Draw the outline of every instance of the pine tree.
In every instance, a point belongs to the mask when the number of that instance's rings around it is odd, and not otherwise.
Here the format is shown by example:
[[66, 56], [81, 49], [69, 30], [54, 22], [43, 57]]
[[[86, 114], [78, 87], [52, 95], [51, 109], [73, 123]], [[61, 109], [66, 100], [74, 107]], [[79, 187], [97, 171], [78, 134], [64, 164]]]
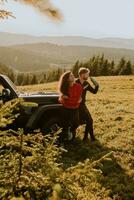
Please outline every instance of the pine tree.
[[17, 81], [18, 85], [23, 85], [24, 78], [24, 74], [22, 73], [18, 73], [17, 77]]
[[23, 85], [29, 85], [30, 83], [29, 74], [27, 74], [24, 78]]
[[[53, 6], [50, 2], [50, 0], [40, 1], [40, 4], [38, 0], [18, 0], [19, 3], [25, 3], [26, 5], [28, 4], [34, 7], [35, 7], [35, 9], [42, 13], [47, 15], [52, 18], [56, 19], [61, 20], [62, 17], [60, 12], [59, 11], [59, 10], [54, 7]], [[0, 19], [8, 19], [6, 18], [11, 17], [15, 18], [15, 17], [12, 12], [5, 10], [0, 10]], [[0, 3], [7, 2], [7, 0], [0, 0]], [[43, 8], [47, 8], [48, 9], [43, 9]]]
[[121, 73], [121, 70], [125, 67], [126, 63], [126, 62], [125, 58], [121, 58], [121, 61], [120, 59], [119, 63], [116, 68], [116, 73], [117, 75]]
[[77, 76], [78, 78], [78, 73], [80, 66], [79, 60], [77, 61], [76, 62], [72, 68], [72, 72], [76, 78]]
[[100, 66], [99, 61], [100, 57], [98, 56], [96, 56], [94, 60], [92, 69], [91, 74], [94, 76], [99, 76], [100, 74], [99, 69], [100, 71]]
[[128, 75], [132, 74], [132, 66], [130, 61], [128, 61], [125, 66], [124, 65], [119, 74], [122, 75]]
[[32, 85], [37, 84], [38, 84], [37, 78], [35, 74], [34, 74], [32, 78], [31, 83]]
[[115, 65], [114, 60], [112, 60], [109, 67], [109, 75], [115, 75]]
[[107, 59], [104, 61], [103, 62], [101, 68], [101, 72], [100, 72], [102, 76], [106, 76], [109, 75], [109, 64]]

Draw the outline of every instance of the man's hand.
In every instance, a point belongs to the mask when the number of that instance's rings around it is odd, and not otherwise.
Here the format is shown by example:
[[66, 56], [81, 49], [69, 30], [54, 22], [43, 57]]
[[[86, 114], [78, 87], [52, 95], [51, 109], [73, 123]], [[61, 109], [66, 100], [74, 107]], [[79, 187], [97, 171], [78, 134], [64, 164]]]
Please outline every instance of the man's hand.
[[91, 76], [90, 79], [95, 86], [99, 86], [98, 82], [93, 78]]

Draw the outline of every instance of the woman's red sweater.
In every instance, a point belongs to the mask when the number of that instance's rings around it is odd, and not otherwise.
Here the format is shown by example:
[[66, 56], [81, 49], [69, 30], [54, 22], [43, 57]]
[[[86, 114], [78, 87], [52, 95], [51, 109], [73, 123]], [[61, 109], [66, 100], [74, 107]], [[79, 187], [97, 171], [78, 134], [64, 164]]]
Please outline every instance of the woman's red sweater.
[[83, 89], [81, 85], [77, 83], [74, 83], [73, 85], [69, 87], [68, 94], [68, 99], [61, 98], [60, 100], [59, 100], [61, 104], [64, 104], [62, 105], [66, 108], [74, 109], [79, 107], [80, 103], [79, 101], [81, 97]]

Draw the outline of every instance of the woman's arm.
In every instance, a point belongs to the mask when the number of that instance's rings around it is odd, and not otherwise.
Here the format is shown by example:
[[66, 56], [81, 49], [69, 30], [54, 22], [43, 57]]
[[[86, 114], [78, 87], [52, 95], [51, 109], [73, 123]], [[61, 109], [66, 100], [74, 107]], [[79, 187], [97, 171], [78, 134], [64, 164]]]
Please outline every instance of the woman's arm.
[[59, 99], [61, 101], [63, 101], [69, 98], [68, 96], [61, 93]]
[[61, 94], [61, 98], [64, 99], [68, 99], [69, 97], [67, 95]]
[[81, 103], [82, 99], [82, 97], [80, 97], [78, 101], [78, 103]]

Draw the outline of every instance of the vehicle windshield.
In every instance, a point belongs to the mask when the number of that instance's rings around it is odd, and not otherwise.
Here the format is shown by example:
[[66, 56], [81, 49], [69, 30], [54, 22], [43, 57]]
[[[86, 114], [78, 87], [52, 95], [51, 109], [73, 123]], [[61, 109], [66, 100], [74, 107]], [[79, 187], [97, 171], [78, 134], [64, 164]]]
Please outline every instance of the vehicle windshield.
[[7, 77], [5, 77], [6, 80], [14, 90], [19, 96], [20, 93], [17, 88], [15, 84]]

